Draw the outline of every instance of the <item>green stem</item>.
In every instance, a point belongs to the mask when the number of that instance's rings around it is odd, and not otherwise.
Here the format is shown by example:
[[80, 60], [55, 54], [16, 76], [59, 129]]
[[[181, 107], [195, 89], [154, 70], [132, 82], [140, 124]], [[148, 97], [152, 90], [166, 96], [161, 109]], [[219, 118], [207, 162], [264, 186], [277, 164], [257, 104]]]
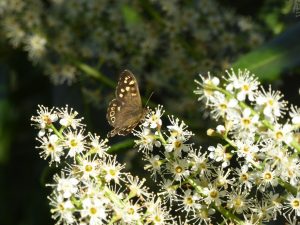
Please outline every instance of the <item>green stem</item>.
[[110, 79], [108, 78], [103, 74], [101, 72], [86, 64], [78, 61], [73, 61], [73, 64], [83, 72], [91, 77], [92, 77], [100, 81], [104, 84], [112, 88], [114, 88], [116, 85], [116, 83]]
[[50, 123], [49, 128], [51, 128], [56, 135], [61, 139], [64, 139], [64, 137], [61, 132], [60, 133], [52, 123], [51, 125]]

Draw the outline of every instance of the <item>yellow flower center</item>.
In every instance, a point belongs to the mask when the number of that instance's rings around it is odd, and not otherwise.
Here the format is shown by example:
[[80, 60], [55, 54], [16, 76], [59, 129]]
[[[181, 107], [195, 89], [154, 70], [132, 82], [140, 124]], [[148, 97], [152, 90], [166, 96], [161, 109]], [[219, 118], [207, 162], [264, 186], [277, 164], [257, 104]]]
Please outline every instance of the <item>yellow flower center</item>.
[[109, 173], [111, 176], [115, 176], [116, 175], [116, 171], [113, 169], [111, 169], [110, 168]]
[[93, 168], [91, 165], [86, 165], [85, 168], [86, 173], [87, 172], [91, 172]]
[[227, 105], [223, 103], [224, 104], [220, 104], [220, 108], [223, 110], [226, 110], [227, 109]]
[[189, 205], [193, 204], [194, 201], [193, 200], [191, 197], [188, 197], [186, 200], [187, 204], [189, 204]]
[[212, 198], [216, 198], [218, 196], [218, 192], [215, 190], [214, 190], [210, 192], [210, 197]]
[[73, 138], [70, 142], [71, 147], [76, 147], [78, 144], [76, 140], [74, 139]]
[[129, 213], [127, 214], [133, 215], [135, 211], [133, 208], [129, 208], [127, 212]]
[[242, 178], [240, 179], [244, 181], [248, 180], [248, 175], [246, 174], [242, 174], [240, 178]]
[[272, 178], [272, 174], [270, 172], [266, 172], [264, 176], [264, 179], [267, 180], [271, 180]]
[[300, 199], [294, 199], [292, 202], [292, 207], [295, 208], [299, 208], [300, 206]]
[[250, 89], [248, 84], [244, 84], [242, 87], [243, 90], [245, 91], [249, 91], [249, 89]]
[[161, 216], [160, 218], [157, 214], [154, 218], [154, 221], [159, 222], [161, 222]]
[[247, 118], [243, 118], [242, 121], [242, 123], [246, 126], [247, 126], [252, 122]]
[[91, 207], [90, 209], [90, 213], [94, 215], [97, 213], [97, 209], [95, 207]]
[[175, 168], [176, 173], [181, 173], [183, 171], [182, 167], [178, 166]]
[[242, 202], [240, 198], [238, 196], [234, 201], [235, 206], [239, 206], [238, 207], [242, 205]]
[[47, 149], [50, 151], [54, 151], [55, 148], [54, 147], [50, 142], [47, 146]]
[[43, 117], [43, 121], [48, 125], [52, 124], [52, 120], [51, 119], [48, 115], [44, 115]]
[[182, 142], [178, 141], [175, 141], [174, 144], [175, 148], [180, 148], [182, 146]]
[[282, 139], [283, 137], [283, 133], [281, 131], [277, 131], [275, 135], [276, 139]]

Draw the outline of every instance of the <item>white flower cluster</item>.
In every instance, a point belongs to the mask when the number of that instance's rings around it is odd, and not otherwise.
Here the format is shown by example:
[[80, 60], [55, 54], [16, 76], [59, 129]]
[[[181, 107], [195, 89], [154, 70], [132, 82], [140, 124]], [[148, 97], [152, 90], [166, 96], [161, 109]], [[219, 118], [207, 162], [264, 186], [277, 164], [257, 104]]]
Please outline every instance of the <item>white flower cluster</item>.
[[145, 180], [133, 176], [128, 173], [123, 172], [124, 166], [117, 162], [116, 157], [108, 154], [107, 151], [109, 148], [106, 144], [108, 140], [101, 140], [99, 136], [90, 134], [86, 135], [81, 122], [83, 118], [77, 118], [77, 112], [67, 106], [60, 109], [55, 108], [49, 109], [43, 106], [39, 106], [38, 115], [31, 118], [35, 126], [40, 130], [38, 139], [41, 144], [38, 148], [42, 150], [40, 153], [42, 157], [58, 164], [67, 166], [62, 169], [61, 173], [54, 175], [54, 184], [47, 184], [54, 190], [49, 197], [52, 216], [57, 222], [56, 224], [78, 224], [82, 225], [119, 224], [151, 224], [156, 225], [173, 224], [173, 220], [159, 198], [148, 191], [148, 188], [144, 186]]
[[170, 205], [175, 211], [179, 211], [187, 223], [198, 224], [222, 223], [247, 224], [259, 224], [285, 217], [287, 221], [298, 221], [300, 217], [300, 161], [299, 156], [300, 148], [296, 134], [299, 130], [300, 109], [295, 106], [291, 107], [288, 119], [284, 120], [283, 116], [287, 110], [287, 103], [280, 92], [263, 89], [255, 76], [247, 70], [236, 72], [232, 70], [226, 72], [223, 86], [218, 78], [210, 75], [206, 77], [200, 75], [201, 81], [196, 81], [199, 86], [195, 92], [201, 101], [210, 112], [212, 118], [217, 120], [220, 124], [214, 129], [208, 129], [208, 135], [221, 138], [222, 142], [214, 146], [210, 146], [206, 149], [202, 148], [195, 148], [191, 140], [192, 132], [188, 131], [185, 123], [172, 116], [168, 116], [170, 125], [164, 126], [161, 117], [164, 111], [160, 105], [155, 111], [150, 112], [145, 121], [140, 127], [140, 131], [134, 133], [139, 139], [135, 141], [138, 146], [146, 163], [145, 169], [149, 170], [161, 189], [159, 195], [163, 196], [165, 203]]
[[149, 109], [145, 119], [138, 129], [132, 132], [136, 138], [135, 142], [143, 156], [145, 167], [159, 187], [159, 191], [152, 193], [144, 185], [145, 180], [123, 172], [124, 165], [119, 164], [114, 156], [108, 154], [107, 140], [101, 140], [97, 135], [85, 134], [82, 118], [77, 118], [77, 112], [67, 107], [60, 109], [39, 106], [38, 115], [31, 118], [35, 126], [39, 129], [40, 153], [43, 158], [50, 158], [50, 163], [60, 164], [64, 160], [69, 162], [59, 175], [54, 176], [53, 192], [50, 197], [51, 211], [58, 224], [185, 224], [260, 224], [285, 218], [288, 224], [296, 225], [300, 218], [300, 147], [299, 143], [300, 107], [291, 106], [288, 114], [288, 105], [280, 92], [271, 89], [265, 90], [254, 76], [248, 70], [227, 71], [222, 81], [210, 74], [206, 77], [200, 76], [201, 81], [195, 81], [199, 85], [194, 92], [213, 118], [220, 124], [214, 129], [208, 129], [207, 135], [221, 139], [219, 143], [203, 148], [196, 147], [192, 140], [195, 136], [184, 122], [173, 116], [168, 116], [167, 126], [162, 118], [165, 112], [160, 104], [154, 111]]

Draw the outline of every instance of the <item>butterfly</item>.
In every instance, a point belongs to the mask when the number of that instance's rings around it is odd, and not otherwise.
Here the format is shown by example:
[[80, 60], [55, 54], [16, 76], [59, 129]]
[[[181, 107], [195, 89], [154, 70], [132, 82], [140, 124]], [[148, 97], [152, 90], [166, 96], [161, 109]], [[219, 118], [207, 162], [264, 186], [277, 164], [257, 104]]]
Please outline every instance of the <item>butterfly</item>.
[[115, 98], [109, 104], [107, 111], [106, 117], [109, 124], [114, 128], [108, 133], [108, 137], [112, 137], [116, 135], [126, 135], [132, 131], [138, 124], [138, 123], [144, 119], [148, 109], [143, 108], [140, 94], [137, 81], [134, 75], [129, 70], [125, 70], [121, 73], [116, 89], [115, 94]]

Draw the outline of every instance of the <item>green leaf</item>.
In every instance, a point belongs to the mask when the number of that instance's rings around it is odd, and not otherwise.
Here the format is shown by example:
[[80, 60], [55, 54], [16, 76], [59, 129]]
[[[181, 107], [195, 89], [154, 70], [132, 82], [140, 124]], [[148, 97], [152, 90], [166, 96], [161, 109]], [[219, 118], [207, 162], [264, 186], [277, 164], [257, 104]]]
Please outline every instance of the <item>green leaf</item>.
[[141, 22], [141, 19], [139, 15], [134, 8], [131, 7], [127, 5], [123, 5], [122, 9], [122, 13], [125, 20], [125, 23], [130, 26], [135, 25]]
[[132, 148], [134, 145], [134, 140], [130, 139], [128, 139], [121, 142], [117, 143], [111, 146], [109, 150], [108, 151], [109, 154], [113, 154], [118, 153], [125, 150]]
[[299, 39], [300, 35], [300, 22], [298, 24], [288, 29], [284, 32], [279, 35], [271, 41], [267, 43], [258, 49], [243, 56], [233, 65], [233, 69], [242, 68], [240, 69], [246, 68], [255, 74], [263, 81], [271, 81], [277, 79], [283, 71], [293, 68], [298, 65], [300, 65], [300, 43]]

